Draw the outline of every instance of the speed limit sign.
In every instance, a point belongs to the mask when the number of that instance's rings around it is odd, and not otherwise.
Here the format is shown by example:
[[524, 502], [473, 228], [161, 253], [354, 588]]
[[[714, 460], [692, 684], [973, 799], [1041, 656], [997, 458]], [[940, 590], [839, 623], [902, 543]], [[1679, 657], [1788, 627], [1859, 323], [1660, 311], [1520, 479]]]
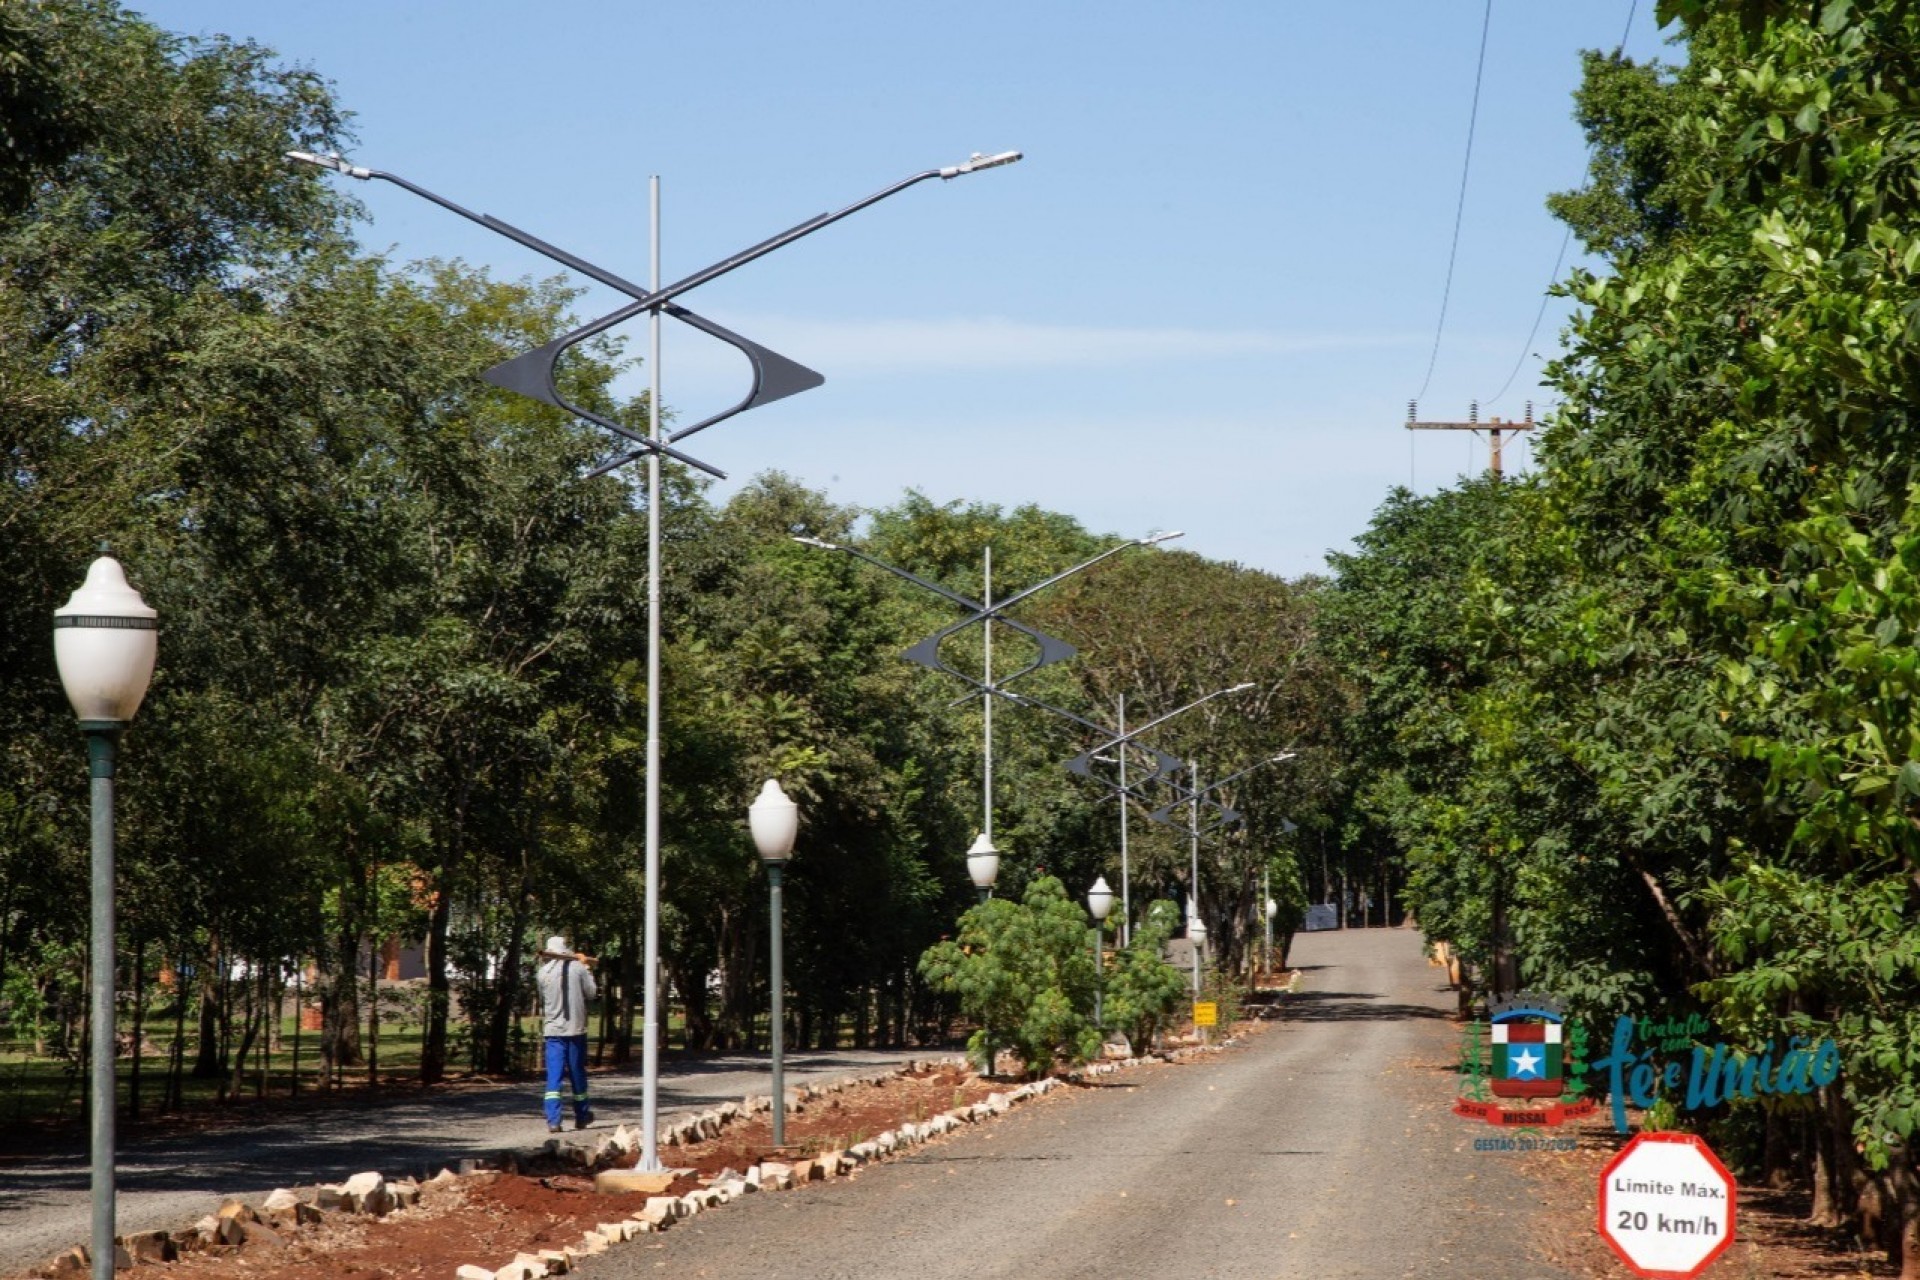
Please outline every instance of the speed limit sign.
[[1737, 1183], [1705, 1143], [1691, 1134], [1643, 1132], [1635, 1137], [1603, 1170], [1599, 1198], [1599, 1230], [1609, 1245], [1637, 1276], [1666, 1280], [1693, 1280], [1733, 1243]]

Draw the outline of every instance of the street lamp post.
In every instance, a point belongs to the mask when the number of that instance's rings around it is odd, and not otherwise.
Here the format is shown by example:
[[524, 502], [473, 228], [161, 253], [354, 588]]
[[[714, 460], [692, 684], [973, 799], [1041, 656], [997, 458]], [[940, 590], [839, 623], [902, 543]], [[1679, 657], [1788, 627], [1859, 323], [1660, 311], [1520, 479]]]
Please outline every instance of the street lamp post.
[[[648, 460], [648, 647], [643, 977], [643, 1121], [639, 1170], [655, 1173], [662, 1168], [657, 1151], [658, 1108], [659, 990], [658, 928], [660, 864], [660, 742], [659, 617], [661, 609], [660, 459], [669, 457], [724, 479], [722, 471], [673, 448], [674, 443], [740, 413], [823, 384], [823, 376], [693, 313], [670, 300], [918, 183], [935, 178], [946, 180], [1021, 160], [1021, 151], [971, 155], [964, 163], [920, 171], [832, 213], [824, 213], [665, 286], [660, 285], [658, 179], [650, 183], [652, 277], [646, 289], [492, 216], [478, 214], [397, 175], [349, 163], [338, 155], [287, 151], [289, 159], [361, 180], [385, 180], [627, 295], [633, 301], [554, 340], [494, 366], [483, 375], [496, 386], [557, 407], [620, 437], [631, 449], [594, 469], [596, 475], [644, 457]], [[556, 389], [555, 366], [567, 349], [642, 314], [651, 314], [651, 399], [649, 429], [644, 433], [565, 400]], [[662, 430], [659, 321], [663, 313], [741, 350], [751, 366], [753, 381], [748, 395], [732, 407], [668, 434]]]
[[[1187, 712], [1224, 695], [1240, 693], [1255, 687], [1254, 682], [1243, 682], [1234, 686], [1216, 690], [1136, 727], [1129, 732], [1126, 723], [1124, 694], [1118, 699], [1119, 727], [1115, 734], [1069, 713], [1027, 699], [1027, 705], [1038, 706], [1079, 721], [1109, 736], [1108, 741], [1068, 761], [1065, 767], [1083, 777], [1095, 777], [1090, 764], [1095, 760], [1117, 764], [1119, 772], [1118, 785], [1114, 792], [1120, 807], [1122, 945], [1130, 945], [1130, 869], [1127, 801], [1131, 793], [1127, 771], [1127, 751], [1143, 734]], [[1162, 767], [1148, 776], [1147, 783], [1178, 767], [1178, 761], [1162, 755]]]
[[[969, 875], [978, 891], [980, 904], [984, 906], [991, 898], [1000, 863], [1000, 855], [986, 834], [982, 832], [968, 851], [966, 858]], [[991, 1078], [993, 1071], [994, 1049], [989, 1023], [982, 1022], [983, 1057], [982, 1078]]]
[[[1184, 536], [1180, 531], [1168, 531], [1121, 543], [998, 602], [993, 598], [991, 546], [983, 550], [983, 599], [978, 601], [854, 548], [808, 535], [794, 535], [793, 541], [820, 549], [848, 554], [938, 595], [968, 611], [968, 615], [916, 643], [902, 655], [915, 663], [948, 673], [970, 685], [983, 699], [983, 821], [980, 840], [991, 846], [993, 806], [993, 760], [992, 707], [995, 696], [1029, 706], [1028, 700], [1006, 691], [1006, 684], [1039, 668], [1072, 657], [1077, 651], [1074, 646], [1007, 616], [1006, 611], [1031, 596], [1130, 548], [1154, 545]], [[997, 621], [1026, 636], [1039, 648], [1034, 661], [1000, 679], [993, 672], [992, 626]], [[976, 624], [982, 624], [983, 666], [980, 680], [949, 664], [939, 655], [944, 640]]]
[[1096, 981], [1095, 992], [1095, 1026], [1104, 1032], [1102, 979], [1103, 965], [1101, 938], [1103, 926], [1111, 911], [1116, 896], [1105, 881], [1104, 876], [1099, 876], [1088, 892], [1087, 903], [1094, 922], [1093, 937], [1093, 949]]
[[1273, 921], [1277, 913], [1277, 904], [1270, 894], [1270, 873], [1263, 871], [1263, 885], [1265, 940], [1265, 953], [1264, 970], [1270, 975], [1272, 971], [1272, 947]]
[[[1193, 980], [1196, 999], [1200, 989], [1199, 941], [1204, 941], [1205, 931], [1200, 921], [1198, 896], [1199, 884], [1198, 853], [1200, 835], [1205, 831], [1239, 822], [1241, 814], [1217, 801], [1205, 800], [1207, 793], [1217, 791], [1257, 769], [1294, 758], [1297, 752], [1285, 751], [1247, 766], [1204, 787], [1200, 785], [1197, 761], [1188, 761], [1188, 771], [1193, 785], [1184, 791], [1175, 783], [1175, 798], [1148, 816], [1156, 822], [1172, 826], [1172, 810], [1183, 801], [1191, 805], [1188, 829], [1191, 843], [1190, 890], [1188, 919], [1190, 936], [1198, 929], [1199, 938], [1195, 943], [1194, 975]], [[1208, 824], [1202, 824], [1200, 813], [1202, 802], [1219, 811], [1218, 819]]]
[[770, 1037], [772, 1089], [772, 1144], [776, 1149], [784, 1146], [784, 1102], [783, 1049], [784, 1037], [782, 895], [784, 868], [791, 856], [798, 829], [797, 805], [784, 793], [777, 780], [769, 779], [749, 809], [749, 823], [754, 843], [768, 873], [770, 892], [771, 949], [771, 1014]]
[[133, 717], [151, 681], [157, 654], [157, 614], [127, 582], [120, 562], [104, 554], [92, 562], [83, 584], [54, 615], [54, 655], [62, 684], [87, 739], [90, 768], [91, 846], [90, 1044], [91, 1176], [91, 1269], [94, 1280], [112, 1280], [115, 1258], [115, 1117], [116, 1099], [114, 778], [119, 736]]

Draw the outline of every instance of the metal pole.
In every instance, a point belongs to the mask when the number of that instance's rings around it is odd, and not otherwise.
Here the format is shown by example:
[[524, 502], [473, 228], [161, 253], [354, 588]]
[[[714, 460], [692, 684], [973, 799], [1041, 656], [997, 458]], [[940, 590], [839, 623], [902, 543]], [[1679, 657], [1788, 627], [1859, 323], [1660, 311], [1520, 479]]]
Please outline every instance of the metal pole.
[[[657, 1151], [659, 1020], [658, 997], [659, 969], [660, 787], [660, 617], [662, 605], [661, 570], [661, 459], [657, 449], [646, 456], [648, 539], [647, 642], [647, 714], [645, 816], [645, 868], [642, 1149], [638, 1169], [652, 1173], [662, 1168]], [[650, 380], [649, 439], [657, 444], [662, 438], [661, 399], [661, 312], [650, 312]], [[660, 180], [656, 174], [650, 178], [651, 288], [657, 292], [660, 282]]]
[[94, 1280], [112, 1280], [114, 1272], [116, 1199], [115, 1176], [116, 1077], [115, 1072], [115, 867], [114, 774], [119, 727], [87, 729], [91, 784], [91, 1086], [91, 1273]]
[[[1198, 804], [1200, 792], [1200, 777], [1197, 771], [1197, 760], [1189, 760], [1189, 769], [1193, 784], [1190, 814], [1191, 859], [1190, 882], [1190, 905], [1194, 923], [1200, 922], [1199, 881], [1198, 874], [1199, 820]], [[1200, 940], [1191, 936], [1193, 931], [1190, 927], [1189, 932], [1193, 955], [1193, 985], [1194, 997], [1197, 1001], [1202, 991]]]
[[993, 812], [993, 767], [992, 712], [995, 692], [992, 670], [992, 631], [993, 621], [990, 611], [993, 603], [991, 545], [985, 547], [983, 577], [983, 602], [989, 612], [982, 626], [985, 694], [983, 698], [983, 758], [984, 762], [983, 803], [984, 810], [983, 831], [991, 843]]
[[[981, 1030], [983, 1042], [983, 1064], [981, 1075], [983, 1079], [992, 1078], [994, 1052], [990, 1024], [983, 1019]], [[992, 892], [991, 886], [978, 888], [980, 905], [984, 906], [990, 899]]]
[[1265, 971], [1270, 974], [1272, 970], [1272, 921], [1270, 881], [1270, 867], [1263, 867], [1263, 884], [1260, 908], [1265, 924]]
[[1130, 946], [1130, 886], [1128, 824], [1127, 759], [1125, 696], [1121, 693], [1118, 697], [1118, 724], [1121, 740], [1119, 751], [1120, 813], [1120, 845], [1122, 869], [1122, 900], [1121, 941], [1123, 947]]
[[1096, 973], [1095, 1006], [1095, 1024], [1097, 1029], [1104, 1030], [1103, 1011], [1103, 959], [1101, 945], [1101, 923], [1096, 919], [1093, 930], [1093, 950]]
[[784, 867], [778, 863], [768, 863], [770, 888], [772, 1018], [770, 1032], [772, 1075], [772, 1143], [776, 1149], [784, 1146], [783, 1026], [784, 1022], [783, 987], [782, 883]]

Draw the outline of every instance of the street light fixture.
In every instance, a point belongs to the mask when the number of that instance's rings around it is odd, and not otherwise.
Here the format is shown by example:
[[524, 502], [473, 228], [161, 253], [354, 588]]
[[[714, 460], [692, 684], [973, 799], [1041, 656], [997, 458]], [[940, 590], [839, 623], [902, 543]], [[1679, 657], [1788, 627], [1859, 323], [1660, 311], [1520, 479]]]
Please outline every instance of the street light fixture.
[[1087, 905], [1095, 923], [1093, 931], [1093, 947], [1096, 977], [1095, 1000], [1095, 1027], [1104, 1030], [1102, 976], [1103, 962], [1101, 940], [1102, 928], [1111, 911], [1116, 896], [1106, 882], [1103, 876], [1099, 876], [1087, 894]]
[[54, 655], [61, 682], [87, 739], [90, 768], [91, 848], [90, 1046], [91, 1174], [91, 1270], [94, 1280], [112, 1280], [115, 1257], [115, 1114], [116, 1102], [114, 777], [119, 737], [136, 712], [150, 684], [157, 657], [157, 614], [128, 583], [120, 562], [104, 554], [92, 562], [83, 584], [54, 615]]
[[798, 806], [784, 793], [777, 780], [769, 779], [749, 809], [749, 824], [755, 846], [767, 870], [770, 889], [771, 948], [771, 1013], [770, 1036], [772, 1089], [772, 1143], [775, 1148], [784, 1147], [784, 1103], [783, 1048], [784, 1040], [782, 894], [784, 869], [791, 856], [798, 829]]
[[[672, 443], [742, 412], [822, 385], [824, 376], [672, 303], [671, 299], [923, 181], [951, 178], [1021, 160], [1018, 150], [986, 156], [976, 152], [964, 163], [917, 172], [836, 212], [824, 213], [663, 287], [660, 282], [659, 178], [650, 181], [652, 275], [646, 289], [492, 216], [477, 214], [395, 174], [352, 164], [337, 155], [287, 151], [286, 158], [362, 180], [386, 180], [629, 296], [633, 301], [570, 332], [492, 367], [483, 375], [491, 384], [554, 406], [610, 432], [636, 447], [594, 468], [595, 476], [644, 457], [647, 463], [648, 561], [647, 742], [646, 746], [642, 1148], [638, 1169], [659, 1172], [658, 1129], [660, 797], [661, 502], [660, 459], [668, 456], [722, 479], [723, 471], [671, 448]], [[561, 355], [571, 347], [643, 313], [651, 318], [650, 422], [646, 435], [563, 399], [556, 388], [554, 370]], [[752, 372], [751, 390], [735, 405], [667, 435], [662, 424], [660, 320], [663, 313], [733, 346], [746, 356]]]
[[997, 878], [1000, 861], [999, 853], [986, 833], [982, 832], [967, 852], [967, 863], [969, 875], [979, 892], [981, 902], [985, 903], [992, 895], [992, 890]]
[[[1113, 791], [1120, 805], [1122, 932], [1122, 945], [1130, 945], [1130, 862], [1127, 799], [1131, 793], [1127, 775], [1127, 750], [1143, 734], [1186, 712], [1222, 696], [1239, 693], [1256, 687], [1251, 681], [1212, 692], [1129, 731], [1126, 724], [1126, 707], [1124, 694], [1118, 700], [1119, 732], [1106, 742], [1068, 761], [1065, 767], [1082, 777], [1095, 778], [1090, 765], [1095, 761], [1117, 763], [1119, 772], [1118, 787]], [[1148, 783], [1177, 769], [1180, 762], [1162, 752], [1156, 752], [1159, 765], [1143, 782]]]

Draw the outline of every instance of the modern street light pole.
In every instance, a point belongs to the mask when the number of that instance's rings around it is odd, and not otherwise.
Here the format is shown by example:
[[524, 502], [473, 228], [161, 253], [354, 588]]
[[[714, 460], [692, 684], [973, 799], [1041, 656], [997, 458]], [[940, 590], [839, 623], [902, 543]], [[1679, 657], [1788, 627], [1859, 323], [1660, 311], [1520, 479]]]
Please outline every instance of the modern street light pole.
[[1200, 911], [1198, 858], [1200, 829], [1199, 806], [1201, 790], [1197, 759], [1189, 759], [1188, 770], [1192, 783], [1190, 825], [1190, 849], [1191, 859], [1189, 905], [1189, 933], [1193, 958], [1193, 994], [1196, 1001], [1200, 998], [1202, 983], [1202, 950], [1205, 938], [1205, 930]]
[[777, 780], [769, 779], [749, 810], [749, 823], [755, 845], [768, 873], [770, 890], [771, 948], [771, 1023], [770, 1027], [772, 1144], [776, 1149], [784, 1146], [784, 1093], [783, 1060], [784, 1034], [783, 910], [782, 892], [784, 868], [791, 855], [798, 827], [797, 805], [785, 795]]
[[[675, 304], [670, 300], [914, 185], [933, 178], [945, 180], [1018, 161], [1023, 154], [1015, 149], [989, 156], [976, 153], [965, 162], [915, 173], [838, 211], [822, 214], [668, 285], [660, 286], [658, 180], [651, 181], [653, 272], [647, 289], [491, 216], [478, 214], [392, 173], [354, 165], [339, 156], [287, 151], [287, 158], [361, 180], [386, 180], [629, 296], [633, 301], [560, 337], [485, 371], [492, 384], [560, 408], [607, 430], [636, 447], [594, 469], [596, 475], [644, 457], [648, 459], [649, 652], [644, 947], [642, 1172], [662, 1169], [658, 1154], [658, 937], [660, 830], [659, 756], [660, 458], [670, 457], [724, 479], [723, 472], [674, 448], [673, 443], [742, 412], [821, 385], [824, 377]], [[646, 312], [652, 316], [651, 354], [653, 361], [649, 429], [644, 435], [614, 420], [565, 401], [556, 389], [554, 367], [566, 349]], [[747, 357], [754, 377], [750, 393], [734, 406], [667, 435], [661, 425], [659, 317], [664, 313], [737, 348]]]
[[[1093, 773], [1093, 761], [1118, 764], [1118, 789], [1107, 783], [1120, 804], [1122, 945], [1130, 945], [1130, 863], [1127, 801], [1132, 794], [1127, 771], [1127, 751], [1144, 734], [1186, 712], [1224, 695], [1239, 693], [1255, 687], [1253, 682], [1242, 683], [1214, 691], [1128, 731], [1126, 723], [1125, 695], [1120, 695], [1118, 703], [1119, 728], [1117, 732], [1061, 709], [1014, 695], [1007, 695], [1013, 700], [1075, 721], [1104, 736], [1105, 742], [1066, 762], [1068, 771], [1104, 782]], [[1149, 781], [1179, 767], [1177, 759], [1161, 755], [1162, 767], [1150, 775]]]
[[[1174, 530], [1119, 544], [996, 603], [992, 593], [992, 546], [984, 548], [983, 600], [977, 601], [853, 547], [806, 535], [794, 535], [792, 540], [811, 547], [848, 554], [947, 599], [968, 611], [968, 616], [941, 629], [912, 646], [904, 655], [910, 661], [951, 674], [973, 687], [983, 699], [983, 825], [976, 849], [983, 843], [992, 848], [993, 773], [992, 705], [996, 696], [1025, 704], [1026, 700], [1006, 692], [1004, 685], [1041, 667], [1072, 657], [1078, 651], [1071, 645], [1005, 615], [1006, 611], [1034, 594], [1086, 570], [1129, 548], [1152, 545], [1183, 536]], [[1002, 679], [995, 678], [993, 667], [992, 628], [997, 621], [1029, 637], [1040, 650], [1035, 660]], [[981, 680], [947, 664], [940, 656], [941, 644], [948, 638], [977, 623], [983, 628], [983, 670]]]
[[116, 1175], [115, 861], [114, 778], [119, 737], [136, 712], [150, 684], [157, 656], [157, 614], [127, 582], [120, 562], [103, 554], [91, 564], [83, 584], [54, 615], [54, 658], [64, 688], [87, 739], [90, 768], [91, 845], [90, 868], [91, 912], [90, 971], [91, 1274], [95, 1280], [112, 1280], [115, 1261]]
[[1119, 790], [1118, 794], [1120, 847], [1122, 885], [1121, 890], [1121, 946], [1130, 947], [1131, 908], [1130, 898], [1129, 808], [1128, 801], [1126, 700], [1123, 692], [1117, 696], [1117, 724], [1122, 745], [1117, 754]]
[[[1220, 810], [1219, 820], [1204, 827], [1200, 819], [1200, 807], [1206, 794], [1220, 789], [1257, 769], [1294, 758], [1297, 752], [1287, 751], [1251, 764], [1202, 788], [1196, 760], [1189, 760], [1188, 767], [1192, 787], [1149, 815], [1151, 820], [1172, 826], [1172, 810], [1183, 801], [1190, 805], [1189, 831], [1191, 846], [1189, 916], [1189, 934], [1198, 933], [1200, 941], [1204, 939], [1205, 929], [1200, 917], [1198, 857], [1199, 837], [1204, 831], [1238, 822], [1241, 815], [1236, 811], [1215, 801], [1206, 801], [1207, 805]], [[1193, 981], [1196, 998], [1200, 989], [1200, 963], [1198, 945], [1196, 940]], [[1173, 783], [1177, 793], [1183, 790]]]
[[[983, 815], [982, 838], [991, 844], [994, 794], [993, 787], [993, 742], [992, 723], [993, 697], [985, 696], [982, 700], [983, 724]], [[994, 689], [992, 627], [990, 622], [982, 627], [983, 657], [983, 680], [989, 693]], [[990, 615], [992, 608], [992, 548], [990, 544], [983, 549], [983, 603]]]

